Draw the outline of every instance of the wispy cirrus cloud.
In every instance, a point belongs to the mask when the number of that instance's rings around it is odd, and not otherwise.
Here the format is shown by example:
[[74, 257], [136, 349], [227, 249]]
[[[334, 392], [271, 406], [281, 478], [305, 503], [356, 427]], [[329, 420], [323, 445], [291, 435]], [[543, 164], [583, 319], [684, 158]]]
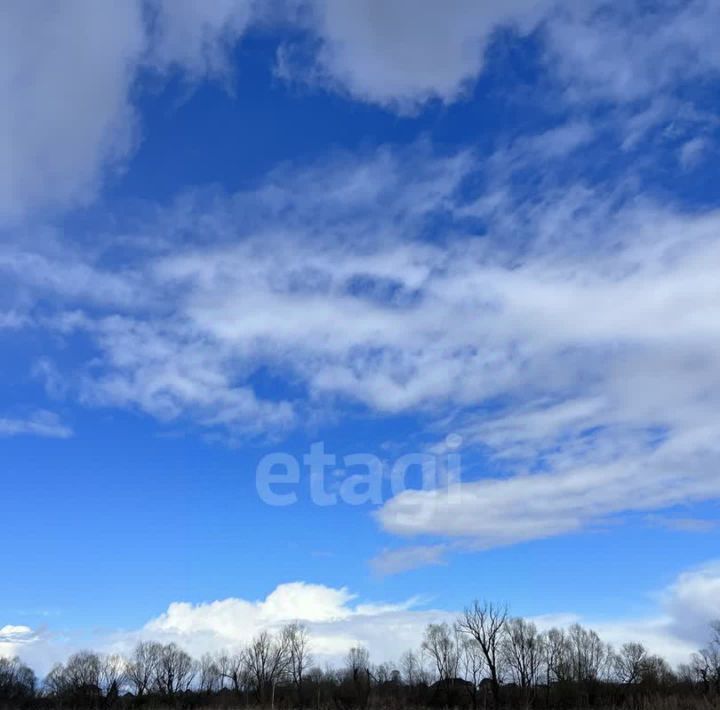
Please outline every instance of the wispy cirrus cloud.
[[[478, 161], [471, 150], [437, 155], [424, 143], [402, 151], [378, 150], [359, 162], [343, 155], [309, 168], [277, 170], [258, 188], [232, 195], [192, 193], [165, 209], [144, 234], [155, 233], [153, 250], [142, 248], [109, 272], [98, 254], [75, 252], [69, 266], [78, 279], [42, 278], [12, 266], [31, 260], [52, 275], [53, 257], [67, 268], [67, 253], [5, 257], [5, 271], [19, 283], [16, 292], [53, 294], [56, 308], [43, 310], [41, 326], [65, 335], [83, 334], [94, 347], [94, 357], [67, 372], [67, 387], [86, 404], [138, 409], [165, 421], [189, 421], [236, 435], [280, 433], [306, 420], [355, 406], [386, 414], [411, 413], [430, 425], [462, 433], [467, 446], [482, 448], [502, 464], [509, 478], [466, 482], [459, 505], [449, 506], [438, 492], [409, 492], [387, 502], [377, 518], [388, 531], [405, 535], [430, 534], [468, 539], [477, 546], [492, 546], [575, 531], [605, 517], [633, 510], [650, 511], [683, 502], [717, 498], [720, 493], [713, 477], [718, 455], [712, 413], [720, 401], [720, 372], [714, 352], [720, 328], [717, 318], [720, 217], [714, 212], [690, 213], [599, 185], [553, 183], [567, 156], [593, 140], [585, 129], [564, 133], [552, 132], [541, 162], [546, 188], [541, 198], [512, 187], [517, 170], [537, 170], [530, 151], [501, 150], [493, 161]], [[255, 387], [258, 372], [268, 372], [285, 385], [273, 397]], [[433, 509], [430, 517], [409, 515], [421, 503]], [[522, 143], [541, 149], [544, 133]], [[427, 238], [441, 223], [444, 239]], [[465, 188], [481, 175], [480, 191]]]
[[370, 561], [372, 570], [379, 575], [388, 575], [397, 574], [430, 565], [440, 565], [445, 564], [445, 556], [448, 551], [449, 546], [444, 544], [436, 545], [421, 545], [409, 547], [403, 547], [396, 549], [386, 549]]
[[720, 71], [720, 54], [712, 40], [712, 29], [720, 19], [720, 13], [716, 3], [705, 0], [691, 0], [687, 2], [660, 2], [651, 7], [636, 3], [560, 3], [555, 17], [546, 23], [548, 58], [558, 70], [571, 97], [583, 102], [590, 97], [611, 102], [631, 102], [651, 98], [693, 77], [707, 77]]
[[0, 437], [31, 436], [65, 439], [73, 436], [73, 431], [70, 427], [63, 423], [57, 414], [43, 410], [39, 410], [26, 417], [6, 417], [0, 416]]

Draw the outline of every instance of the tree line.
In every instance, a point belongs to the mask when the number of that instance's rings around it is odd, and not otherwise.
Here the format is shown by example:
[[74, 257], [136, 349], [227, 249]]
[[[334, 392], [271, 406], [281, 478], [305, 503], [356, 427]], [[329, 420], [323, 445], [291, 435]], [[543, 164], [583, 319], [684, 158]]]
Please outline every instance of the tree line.
[[428, 624], [420, 648], [407, 650], [395, 664], [373, 664], [365, 647], [351, 647], [342, 666], [322, 668], [313, 662], [311, 638], [307, 627], [299, 623], [288, 624], [277, 632], [263, 631], [240, 651], [206, 654], [196, 660], [175, 643], [140, 641], [128, 656], [81, 651], [55, 666], [40, 683], [33, 671], [18, 658], [0, 658], [0, 708], [45, 708], [97, 710], [143, 707], [197, 707], [360, 710], [371, 708], [463, 708], [469, 710], [573, 710], [581, 708], [644, 710], [694, 710], [720, 708], [720, 622], [711, 623], [707, 646], [691, 656], [690, 662], [674, 669], [662, 657], [649, 653], [641, 643], [627, 643], [615, 650], [594, 631], [577, 624], [541, 632], [532, 621], [510, 616], [507, 607], [476, 601], [452, 623]]

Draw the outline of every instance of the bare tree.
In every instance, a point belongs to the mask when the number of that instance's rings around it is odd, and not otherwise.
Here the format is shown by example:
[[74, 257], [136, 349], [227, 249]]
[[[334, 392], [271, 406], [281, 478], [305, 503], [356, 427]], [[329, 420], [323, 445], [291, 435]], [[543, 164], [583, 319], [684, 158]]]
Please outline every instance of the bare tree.
[[648, 655], [645, 663], [642, 669], [642, 683], [658, 686], [671, 684], [677, 680], [677, 676], [665, 659], [657, 655]]
[[81, 651], [70, 656], [65, 664], [56, 664], [45, 679], [45, 691], [57, 697], [66, 699], [71, 705], [94, 705], [101, 696], [100, 682], [101, 660], [98, 654], [88, 651]]
[[303, 682], [307, 667], [312, 663], [312, 660], [309, 648], [309, 634], [307, 628], [303, 625], [298, 623], [294, 623], [287, 626], [283, 629], [284, 640], [284, 644], [287, 648], [289, 656], [289, 670], [292, 681], [296, 689], [298, 702], [301, 709], [304, 705]]
[[100, 676], [101, 662], [100, 657], [96, 653], [88, 651], [81, 651], [71, 656], [68, 660], [65, 666], [65, 678], [70, 687], [74, 689], [91, 688], [99, 690], [100, 684]]
[[382, 685], [391, 681], [393, 677], [394, 672], [390, 664], [386, 663], [381, 663], [374, 666], [371, 672], [371, 674], [378, 685]]
[[150, 691], [156, 677], [158, 665], [162, 648], [161, 644], [154, 642], [140, 642], [136, 646], [126, 668], [127, 678], [136, 697], [142, 697]]
[[712, 634], [710, 643], [706, 651], [706, 655], [711, 669], [715, 692], [720, 694], [720, 620], [711, 623], [711, 630]]
[[182, 649], [174, 643], [161, 646], [155, 672], [154, 684], [158, 692], [164, 695], [171, 696], [187, 690], [190, 686], [196, 673], [196, 665], [191, 657]]
[[201, 692], [208, 693], [213, 693], [220, 689], [222, 680], [222, 675], [216, 658], [213, 655], [205, 653], [201, 658], [198, 665], [198, 686]]
[[349, 651], [346, 657], [346, 666], [351, 675], [357, 675], [358, 673], [367, 671], [370, 665], [369, 654], [367, 648], [361, 647], [352, 647]]
[[43, 682], [43, 688], [45, 693], [50, 696], [60, 696], [64, 693], [66, 688], [65, 684], [64, 667], [62, 663], [55, 663], [46, 676]]
[[464, 679], [469, 683], [468, 689], [470, 696], [473, 710], [476, 710], [478, 703], [478, 695], [481, 682], [485, 676], [487, 671], [487, 667], [482, 649], [474, 638], [466, 637], [459, 644], [461, 664]]
[[239, 695], [243, 689], [247, 687], [249, 679], [249, 672], [246, 661], [246, 654], [242, 653], [229, 654], [224, 652], [218, 656], [217, 663], [221, 679], [221, 685], [225, 687], [226, 681], [234, 691]]
[[545, 675], [546, 701], [546, 706], [550, 706], [551, 683], [566, 683], [572, 681], [572, 664], [570, 658], [570, 647], [566, 634], [563, 629], [552, 628], [543, 635], [543, 663]]
[[[349, 651], [346, 657], [346, 671], [345, 676], [350, 682], [352, 686], [352, 703], [360, 707], [365, 708], [369, 702], [370, 690], [370, 659], [368, 650], [363, 647], [353, 647]], [[342, 698], [338, 695], [335, 701], [347, 706], [349, 698]]]
[[16, 657], [8, 658], [0, 657], [0, 701], [22, 701], [32, 696], [35, 692], [36, 678], [33, 671]]
[[618, 653], [614, 654], [612, 661], [614, 674], [619, 682], [629, 685], [635, 684], [641, 681], [648, 662], [648, 655], [644, 646], [639, 643], [625, 643], [620, 649]]
[[282, 634], [278, 637], [273, 637], [268, 631], [264, 631], [255, 637], [246, 651], [246, 659], [248, 670], [255, 683], [256, 692], [258, 701], [261, 705], [266, 701], [268, 690], [271, 694], [271, 704], [274, 704], [274, 695], [275, 685], [287, 674], [289, 666], [289, 651]]
[[458, 623], [460, 630], [476, 640], [480, 647], [489, 671], [494, 707], [498, 708], [500, 703], [501, 651], [502, 638], [507, 616], [507, 608], [486, 602], [482, 603], [476, 600], [470, 607], [466, 608]]
[[502, 653], [504, 662], [511, 677], [521, 690], [524, 704], [527, 708], [531, 706], [537, 684], [543, 658], [543, 640], [534, 624], [521, 618], [514, 618], [506, 621], [502, 644]]
[[422, 644], [422, 648], [429, 656], [436, 670], [438, 679], [445, 689], [448, 699], [453, 681], [457, 676], [460, 660], [460, 652], [456, 630], [445, 623], [439, 624], [430, 624], [426, 627]]
[[101, 656], [100, 661], [99, 684], [102, 694], [107, 698], [118, 698], [127, 680], [127, 662], [122, 656], [115, 654]]
[[408, 650], [400, 657], [400, 669], [403, 681], [409, 686], [413, 687], [424, 680], [424, 672], [421, 656], [412, 650]]
[[[542, 635], [530, 621], [506, 617], [503, 608], [475, 604], [456, 625], [428, 624], [420, 651], [407, 651], [401, 658], [402, 673], [386, 663], [371, 667], [368, 650], [354, 646], [347, 655], [345, 668], [309, 669], [308, 635], [305, 627], [293, 623], [274, 635], [263, 631], [242, 653], [206, 655], [196, 662], [176, 644], [138, 643], [128, 662], [118, 655], [105, 655], [84, 651], [73, 655], [63, 664], [56, 664], [46, 678], [43, 688], [49, 697], [34, 704], [35, 674], [17, 659], [0, 658], [0, 707], [110, 708], [125, 685], [131, 688], [142, 705], [151, 691], [166, 696], [156, 701], [172, 707], [196, 702], [195, 696], [177, 697], [194, 687], [209, 696], [229, 687], [246, 694], [246, 707], [251, 689], [257, 692], [259, 703], [273, 704], [275, 684], [284, 681], [301, 689], [305, 678], [317, 710], [334, 701], [337, 710], [361, 710], [368, 707], [371, 691], [376, 688], [377, 704], [394, 708], [438, 705], [440, 689], [445, 690], [445, 704], [488, 708], [490, 699], [497, 710], [499, 700], [527, 710], [532, 706], [541, 675], [548, 689], [543, 707], [660, 707], [665, 697], [667, 708], [715, 707], [720, 689], [720, 624], [713, 624], [708, 644], [675, 674], [663, 658], [649, 654], [640, 643], [626, 643], [615, 653], [594, 631], [575, 625], [566, 630], [553, 629]], [[495, 661], [497, 683], [512, 679], [499, 698], [489, 681], [492, 677], [488, 658]], [[427, 659], [431, 659], [438, 688], [428, 688]], [[227, 705], [227, 698], [206, 699], [211, 703]]]
[[603, 642], [595, 631], [585, 629], [577, 623], [569, 628], [567, 637], [573, 670], [574, 678], [578, 683], [589, 683], [599, 680], [609, 668], [612, 657], [611, 649]]
[[711, 689], [720, 695], [720, 621], [716, 621], [711, 624], [711, 634], [710, 643], [704, 648], [692, 655], [691, 664], [692, 672], [703, 685], [705, 692], [709, 692]]
[[560, 683], [572, 681], [573, 677], [570, 644], [565, 631], [561, 629], [551, 628], [544, 636], [544, 663], [546, 675], [546, 684], [548, 688], [553, 681]]

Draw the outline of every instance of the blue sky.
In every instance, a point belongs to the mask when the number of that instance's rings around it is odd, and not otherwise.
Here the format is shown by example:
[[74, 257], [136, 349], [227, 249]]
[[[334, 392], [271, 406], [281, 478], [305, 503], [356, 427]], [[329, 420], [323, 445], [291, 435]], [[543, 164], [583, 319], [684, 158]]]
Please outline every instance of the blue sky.
[[[175, 638], [196, 652], [244, 642], [257, 628], [297, 616], [315, 625], [319, 655], [331, 657], [352, 643], [366, 643], [376, 658], [394, 658], [420, 637], [423, 626], [479, 596], [508, 602], [516, 613], [559, 622], [578, 619], [597, 625], [612, 642], [637, 637], [677, 661], [703, 640], [704, 623], [720, 614], [717, 410], [720, 398], [718, 111], [720, 55], [711, 39], [720, 19], [716, 2], [582, 3], [520, 0], [495, 9], [470, 2], [274, 2], [262, 7], [240, 0], [209, 4], [140, 0], [126, 3], [10, 3], [6, 8], [8, 68], [0, 78], [4, 100], [0, 216], [0, 444], [2, 459], [0, 653], [21, 653], [41, 667], [84, 643], [123, 647], [144, 634]], [[318, 507], [303, 465], [294, 506], [269, 506], [258, 493], [257, 469], [264, 456], [277, 451], [301, 461], [315, 441], [337, 456], [372, 454], [382, 465], [379, 499]], [[423, 488], [416, 469], [405, 490], [392, 489], [390, 470], [403, 454], [422, 454], [443, 462], [452, 452], [462, 456], [461, 484]], [[340, 465], [326, 483], [335, 490], [360, 470]]]

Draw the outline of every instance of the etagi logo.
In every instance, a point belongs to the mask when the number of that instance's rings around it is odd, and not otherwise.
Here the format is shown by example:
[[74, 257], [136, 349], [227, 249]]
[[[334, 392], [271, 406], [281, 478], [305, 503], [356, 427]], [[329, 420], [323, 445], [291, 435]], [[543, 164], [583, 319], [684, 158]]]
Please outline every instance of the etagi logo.
[[[256, 469], [256, 487], [260, 499], [270, 506], [289, 506], [297, 503], [299, 486], [307, 484], [311, 501], [318, 506], [380, 504], [384, 503], [384, 492], [394, 498], [403, 494], [413, 506], [417, 505], [419, 512], [443, 498], [446, 504], [448, 499], [460, 495], [461, 477], [461, 457], [459, 450], [463, 438], [456, 434], [449, 434], [435, 452], [415, 452], [406, 454], [390, 463], [371, 453], [361, 452], [338, 456], [327, 451], [323, 441], [315, 442], [302, 457], [302, 465], [297, 456], [284, 452], [274, 452], [266, 455], [260, 460]], [[420, 487], [409, 488], [408, 475], [412, 470], [421, 472]], [[338, 481], [338, 472], [350, 474]]]

